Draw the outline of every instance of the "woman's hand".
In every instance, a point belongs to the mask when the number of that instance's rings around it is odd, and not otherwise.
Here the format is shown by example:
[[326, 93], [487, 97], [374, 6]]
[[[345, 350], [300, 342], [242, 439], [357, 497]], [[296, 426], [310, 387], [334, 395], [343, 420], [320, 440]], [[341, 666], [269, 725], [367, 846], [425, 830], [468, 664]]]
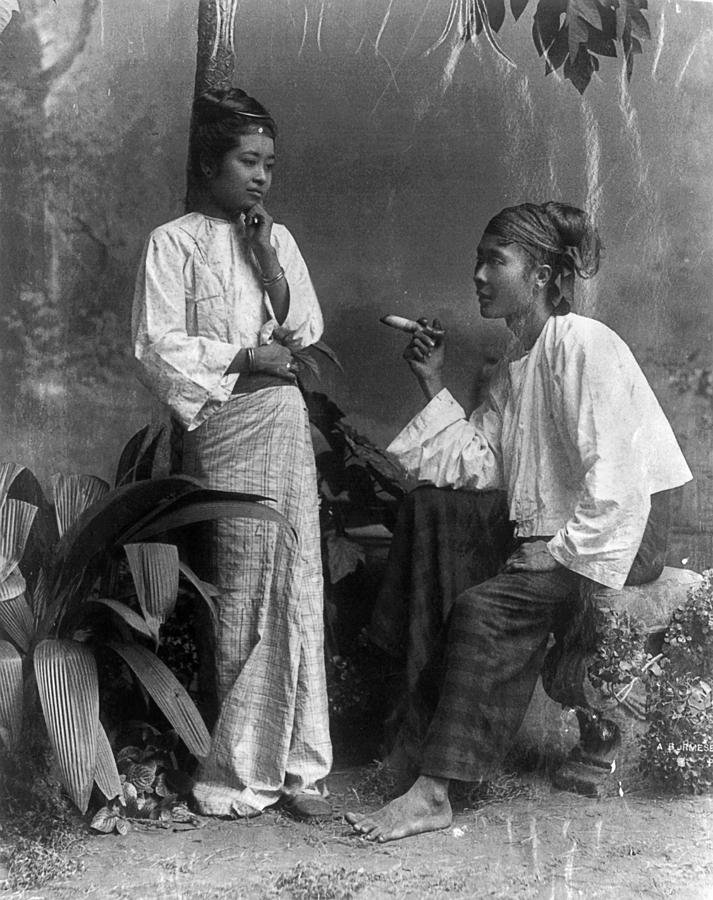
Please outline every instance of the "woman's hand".
[[445, 333], [439, 320], [435, 318], [429, 327], [427, 318], [421, 318], [417, 320], [422, 329], [413, 334], [412, 338], [405, 350], [403, 356], [418, 379], [428, 399], [432, 399], [443, 387], [442, 374], [445, 356]]
[[279, 342], [273, 341], [271, 343], [253, 348], [253, 357], [254, 365], [252, 371], [276, 376], [292, 383], [296, 382], [297, 365], [290, 350]]
[[257, 203], [244, 214], [246, 235], [250, 247], [255, 254], [262, 268], [263, 261], [262, 256], [275, 254], [270, 241], [273, 223], [273, 219], [261, 203]]
[[553, 571], [560, 568], [560, 564], [550, 553], [546, 541], [537, 541], [524, 543], [510, 556], [503, 567], [503, 571], [507, 573], [522, 571], [540, 572]]

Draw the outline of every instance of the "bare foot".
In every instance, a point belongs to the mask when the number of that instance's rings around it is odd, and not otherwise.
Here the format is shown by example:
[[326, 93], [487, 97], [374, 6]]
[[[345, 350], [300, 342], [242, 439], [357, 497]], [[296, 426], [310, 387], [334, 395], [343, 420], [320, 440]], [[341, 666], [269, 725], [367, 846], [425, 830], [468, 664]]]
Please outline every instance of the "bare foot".
[[448, 827], [452, 820], [452, 812], [448, 797], [448, 781], [444, 779], [436, 779], [421, 775], [406, 793], [392, 801], [374, 813], [364, 814], [347, 813], [346, 818], [355, 830], [368, 840], [380, 842], [384, 842]]

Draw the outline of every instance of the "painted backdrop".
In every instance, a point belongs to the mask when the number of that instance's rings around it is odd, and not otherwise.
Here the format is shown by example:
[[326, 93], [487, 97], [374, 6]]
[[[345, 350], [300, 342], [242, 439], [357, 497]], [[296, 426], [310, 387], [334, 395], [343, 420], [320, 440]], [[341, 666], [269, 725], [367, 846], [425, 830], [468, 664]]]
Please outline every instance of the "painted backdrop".
[[[502, 352], [507, 332], [479, 319], [471, 282], [475, 246], [485, 223], [502, 205], [555, 198], [589, 206], [601, 224], [607, 255], [600, 275], [579, 295], [578, 310], [605, 320], [630, 343], [658, 391], [698, 476], [678, 516], [681, 535], [713, 525], [713, 481], [710, 477], [710, 409], [713, 168], [709, 156], [713, 119], [713, 5], [706, 2], [654, 2], [647, 14], [652, 32], [628, 85], [618, 60], [605, 60], [583, 97], [556, 73], [546, 77], [531, 38], [533, 3], [517, 24], [509, 17], [498, 40], [518, 66], [510, 67], [485, 42], [465, 46], [447, 42], [429, 54], [445, 23], [448, 2], [420, 0], [245, 0], [239, 4], [236, 40], [238, 83], [271, 109], [280, 127], [276, 178], [269, 207], [292, 230], [309, 264], [327, 319], [326, 339], [344, 362], [344, 375], [327, 372], [321, 384], [357, 427], [384, 444], [420, 406], [420, 393], [400, 357], [404, 340], [377, 322], [383, 313], [440, 316], [449, 331], [449, 378], [458, 397], [472, 404], [482, 363]], [[52, 471], [86, 471], [110, 478], [123, 441], [158, 412], [134, 378], [128, 346], [131, 288], [141, 246], [150, 228], [182, 212], [188, 119], [194, 73], [197, 0], [100, 0], [84, 19], [80, 0], [21, 0], [24, 18], [15, 17], [0, 43], [2, 153], [0, 235], [2, 310], [2, 455], [27, 463], [45, 480]]]

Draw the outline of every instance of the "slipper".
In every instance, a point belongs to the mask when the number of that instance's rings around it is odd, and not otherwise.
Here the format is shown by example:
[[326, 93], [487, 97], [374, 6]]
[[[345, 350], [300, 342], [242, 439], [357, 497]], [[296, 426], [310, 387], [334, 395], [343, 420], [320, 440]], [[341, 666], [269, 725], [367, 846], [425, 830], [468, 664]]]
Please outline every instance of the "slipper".
[[333, 812], [330, 804], [321, 794], [300, 792], [292, 794], [284, 794], [280, 806], [281, 810], [291, 817], [300, 821], [313, 821], [331, 818]]
[[243, 802], [236, 800], [232, 801], [230, 809], [231, 817], [240, 819], [243, 818], [252, 818], [261, 815], [262, 811]]

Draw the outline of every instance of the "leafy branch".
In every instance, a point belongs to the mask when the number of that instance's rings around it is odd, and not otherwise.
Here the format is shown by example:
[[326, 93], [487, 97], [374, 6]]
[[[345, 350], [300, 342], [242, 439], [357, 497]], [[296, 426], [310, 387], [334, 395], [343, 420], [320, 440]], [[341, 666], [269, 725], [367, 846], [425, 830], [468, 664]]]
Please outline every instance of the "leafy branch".
[[[642, 53], [642, 41], [651, 37], [649, 26], [643, 11], [648, 8], [647, 0], [539, 0], [533, 17], [532, 38], [538, 53], [545, 61], [545, 75], [563, 67], [564, 78], [570, 81], [579, 92], [583, 93], [599, 66], [599, 56], [616, 57], [618, 44], [625, 62], [627, 78], [632, 77], [635, 55]], [[473, 42], [482, 33], [493, 50], [510, 64], [515, 64], [494, 38], [506, 19], [505, 0], [451, 0], [445, 27], [431, 50], [436, 50], [454, 30], [458, 40]], [[510, 0], [510, 8], [515, 21], [526, 11], [529, 0]]]

